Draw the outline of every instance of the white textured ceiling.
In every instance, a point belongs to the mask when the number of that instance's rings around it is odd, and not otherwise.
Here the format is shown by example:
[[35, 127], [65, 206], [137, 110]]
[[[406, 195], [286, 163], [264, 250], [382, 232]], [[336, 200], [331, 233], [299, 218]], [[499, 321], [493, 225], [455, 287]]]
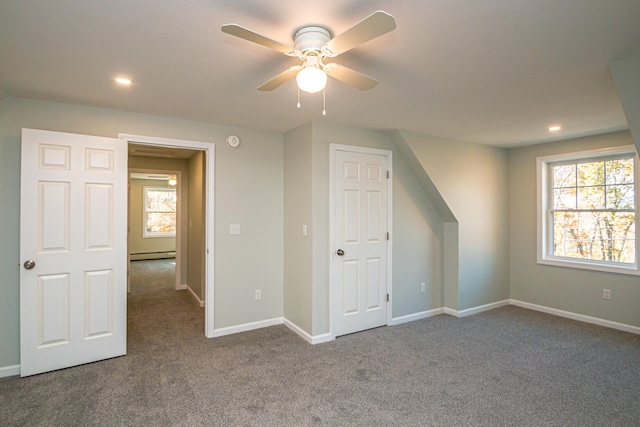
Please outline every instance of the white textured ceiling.
[[[640, 0], [329, 0], [325, 1], [291, 0], [1, 0], [0, 5], [0, 94], [82, 104], [214, 123], [285, 132], [312, 119], [379, 130], [402, 129], [459, 140], [508, 147], [628, 128], [608, 67], [608, 62], [640, 53]], [[302, 95], [302, 108], [296, 109], [296, 87], [292, 80], [273, 92], [258, 92], [255, 87], [299, 61], [220, 32], [221, 24], [238, 23], [289, 45], [295, 29], [307, 24], [321, 24], [337, 35], [379, 8], [395, 16], [398, 29], [336, 58], [339, 63], [378, 79], [379, 85], [365, 93], [330, 78], [326, 91], [327, 117], [322, 117], [322, 95]], [[135, 81], [129, 89], [118, 88], [111, 79], [122, 73]], [[548, 134], [547, 126], [558, 123], [564, 127], [560, 134]]]

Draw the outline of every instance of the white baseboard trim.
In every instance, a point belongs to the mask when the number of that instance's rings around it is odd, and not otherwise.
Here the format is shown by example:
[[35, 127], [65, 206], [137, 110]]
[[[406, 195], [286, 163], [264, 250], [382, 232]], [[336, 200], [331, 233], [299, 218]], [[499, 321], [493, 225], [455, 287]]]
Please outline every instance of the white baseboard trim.
[[329, 333], [313, 336], [311, 343], [312, 345], [319, 344], [329, 342], [335, 340], [335, 336], [333, 334]]
[[189, 285], [184, 285], [182, 286], [186, 286], [186, 288], [192, 295], [196, 300], [201, 308], [205, 307], [205, 301], [201, 300], [198, 296]]
[[243, 324], [224, 328], [214, 329], [213, 333], [213, 337], [219, 337], [232, 334], [249, 331], [266, 327], [283, 324], [283, 318], [281, 317], [260, 321]]
[[323, 334], [315, 336], [311, 335], [298, 326], [292, 322], [285, 318], [284, 319], [284, 324], [290, 329], [302, 338], [309, 343], [314, 345], [323, 343], [335, 340], [335, 337], [330, 333]]
[[401, 316], [396, 318], [392, 318], [388, 325], [391, 326], [399, 325], [405, 323], [427, 318], [445, 313], [445, 308], [441, 307], [439, 308], [433, 309], [417, 313]]
[[181, 285], [179, 285], [174, 289], [179, 290], [187, 290], [188, 286], [189, 285], [183, 284]]
[[10, 366], [0, 367], [0, 378], [1, 378], [20, 375], [20, 365], [14, 365]]
[[566, 311], [538, 305], [517, 300], [511, 299], [510, 304], [524, 308], [542, 312], [583, 322], [611, 328], [640, 335], [640, 327], [616, 322], [584, 315]]
[[444, 313], [458, 317], [464, 317], [486, 311], [505, 306], [510, 304], [510, 300], [503, 300], [471, 308], [458, 311], [447, 307], [444, 308]]

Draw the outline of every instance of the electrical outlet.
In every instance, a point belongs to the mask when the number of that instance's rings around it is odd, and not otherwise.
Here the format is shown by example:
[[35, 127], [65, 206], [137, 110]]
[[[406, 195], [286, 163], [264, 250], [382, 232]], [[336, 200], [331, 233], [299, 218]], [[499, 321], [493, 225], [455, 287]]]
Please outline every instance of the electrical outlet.
[[609, 289], [603, 289], [603, 299], [608, 300], [612, 299], [611, 298], [611, 290]]
[[259, 290], [255, 290], [255, 300], [261, 300], [261, 290], [257, 289]]
[[420, 287], [421, 293], [424, 293], [426, 290], [426, 285], [423, 281], [423, 283], [421, 283]]
[[307, 236], [308, 233], [307, 226], [305, 223], [303, 226], [302, 224], [302, 234], [303, 236]]
[[233, 235], [239, 235], [240, 233], [240, 224], [230, 224], [230, 234]]

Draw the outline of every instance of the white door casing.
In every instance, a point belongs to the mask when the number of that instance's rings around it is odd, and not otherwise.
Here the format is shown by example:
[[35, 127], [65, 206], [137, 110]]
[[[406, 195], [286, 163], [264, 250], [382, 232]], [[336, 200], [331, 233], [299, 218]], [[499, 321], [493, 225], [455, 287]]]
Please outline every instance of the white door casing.
[[332, 228], [332, 265], [333, 289], [332, 294], [333, 314], [332, 335], [339, 336], [388, 324], [390, 308], [387, 296], [390, 292], [390, 257], [391, 191], [391, 151], [348, 146], [332, 145]]
[[214, 196], [215, 184], [214, 180], [215, 174], [214, 168], [215, 160], [215, 144], [208, 142], [181, 140], [163, 138], [129, 134], [119, 134], [119, 138], [128, 144], [145, 145], [161, 147], [173, 147], [187, 149], [199, 150], [205, 152], [204, 182], [205, 180], [205, 219], [204, 217], [206, 246], [205, 267], [205, 336], [209, 338], [214, 337], [215, 324], [214, 304], [214, 258]]
[[[118, 356], [126, 354], [126, 296], [127, 228], [127, 147], [123, 140], [27, 129], [22, 130], [20, 257], [20, 331], [21, 377]], [[29, 259], [36, 263], [31, 270], [23, 265]]]

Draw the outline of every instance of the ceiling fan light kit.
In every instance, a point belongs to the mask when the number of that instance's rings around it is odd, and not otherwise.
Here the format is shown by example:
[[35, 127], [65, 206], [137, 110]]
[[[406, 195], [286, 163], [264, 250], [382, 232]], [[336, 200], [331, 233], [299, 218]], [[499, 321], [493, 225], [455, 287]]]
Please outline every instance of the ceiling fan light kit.
[[316, 93], [321, 91], [325, 88], [327, 80], [327, 74], [323, 71], [321, 61], [317, 56], [313, 55], [312, 56], [308, 56], [302, 69], [296, 74], [296, 81], [299, 89], [308, 93]]
[[377, 11], [332, 39], [330, 32], [324, 27], [310, 25], [301, 27], [295, 32], [293, 48], [248, 29], [237, 24], [226, 24], [222, 26], [221, 30], [226, 33], [283, 53], [288, 56], [294, 56], [304, 61], [302, 65], [294, 66], [282, 72], [257, 88], [262, 91], [272, 91], [295, 76], [298, 89], [310, 93], [316, 93], [324, 90], [329, 76], [364, 91], [371, 89], [377, 85], [377, 80], [351, 69], [335, 63], [324, 64], [323, 59], [332, 58], [395, 29], [396, 25], [394, 17], [383, 11]]

